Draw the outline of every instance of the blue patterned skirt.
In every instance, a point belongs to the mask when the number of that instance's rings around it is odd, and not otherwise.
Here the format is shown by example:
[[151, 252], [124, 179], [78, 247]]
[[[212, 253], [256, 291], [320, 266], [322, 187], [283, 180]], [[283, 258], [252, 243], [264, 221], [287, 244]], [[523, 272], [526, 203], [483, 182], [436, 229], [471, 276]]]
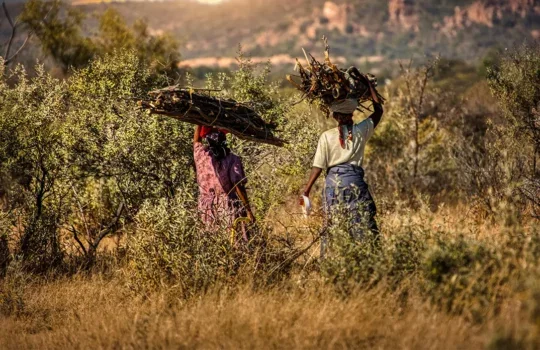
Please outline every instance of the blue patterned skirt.
[[360, 240], [365, 237], [365, 233], [369, 230], [374, 236], [378, 236], [379, 231], [375, 220], [376, 212], [376, 207], [368, 188], [367, 184], [364, 180], [364, 172], [362, 168], [351, 164], [341, 164], [328, 169], [324, 191], [325, 207], [330, 225], [338, 224], [334, 220], [347, 220], [346, 224], [350, 235], [354, 238]]

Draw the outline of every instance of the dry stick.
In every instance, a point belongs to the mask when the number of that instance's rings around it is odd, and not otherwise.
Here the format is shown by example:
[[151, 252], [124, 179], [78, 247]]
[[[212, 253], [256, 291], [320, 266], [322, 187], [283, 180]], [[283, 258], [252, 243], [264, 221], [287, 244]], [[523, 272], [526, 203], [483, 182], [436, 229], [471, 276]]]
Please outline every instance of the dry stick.
[[102, 239], [106, 237], [118, 223], [124, 210], [124, 202], [121, 202], [118, 208], [115, 216], [108, 226], [107, 226], [102, 230], [100, 232], [98, 236], [94, 241], [92, 244], [94, 251], [96, 250], [98, 246]]
[[73, 185], [71, 185], [72, 190], [75, 196], [75, 198], [80, 214], [80, 216], [84, 224], [84, 226], [87, 236], [90, 237], [89, 233], [90, 231], [88, 227], [88, 223], [87, 222], [85, 214], [84, 216], [84, 211], [82, 205], [82, 204], [80, 201], [79, 196], [75, 189]]
[[321, 234], [314, 239], [308, 246], [294, 254], [280, 264], [272, 270], [270, 272], [268, 275], [268, 279], [269, 278], [275, 273], [291, 264], [307, 252], [321, 239], [323, 232], [321, 232]]
[[[274, 139], [270, 138], [264, 139], [258, 138], [254, 136], [243, 134], [238, 131], [227, 126], [219, 125], [219, 128], [224, 129], [241, 138], [251, 141], [267, 143], [273, 145], [278, 146], [282, 146], [284, 143], [284, 141], [279, 139]], [[179, 116], [173, 112], [169, 112], [161, 110], [155, 110], [151, 113], [158, 114], [168, 116], [181, 121], [188, 122], [195, 124], [200, 124], [200, 119], [192, 117], [186, 116]], [[212, 126], [211, 124], [207, 126]]]
[[257, 141], [278, 146], [281, 146], [286, 142], [273, 136], [271, 131], [275, 128], [275, 124], [266, 124], [249, 106], [239, 104], [234, 101], [217, 99], [207, 96], [194, 94], [190, 91], [180, 90], [175, 87], [154, 91], [148, 93], [157, 101], [140, 101], [140, 105], [145, 109], [149, 109], [151, 113], [164, 115], [178, 119], [190, 123], [219, 127], [229, 131], [240, 138], [246, 139], [252, 141]]
[[418, 106], [412, 99], [413, 94], [412, 93], [411, 83], [409, 78], [411, 73], [412, 60], [410, 60], [407, 69], [404, 68], [401, 62], [399, 63], [401, 70], [407, 74], [406, 83], [407, 90], [409, 103], [412, 114], [413, 112], [415, 125], [414, 132], [415, 145], [414, 154], [415, 152], [414, 162], [413, 177], [416, 178], [418, 171], [418, 164], [420, 147], [419, 134], [420, 112], [424, 102], [425, 92], [429, 78], [429, 76], [433, 68], [433, 65], [426, 67], [423, 72], [423, 76], [421, 77]]
[[88, 256], [88, 254], [87, 250], [82, 242], [79, 238], [77, 229], [75, 228], [73, 224], [71, 224], [71, 228], [72, 229], [68, 228], [67, 229], [72, 232], [75, 240], [79, 245], [79, 246], [82, 250], [85, 256]]
[[[28, 42], [31, 37], [33, 36], [34, 32], [33, 30], [28, 34], [24, 41], [16, 52], [9, 58], [9, 52], [11, 51], [11, 47], [16, 33], [16, 30], [19, 24], [18, 21], [14, 24], [12, 20], [8, 10], [5, 2], [3, 0], [2, 4], [3, 10], [10, 24], [12, 31], [9, 41], [8, 41], [4, 57], [4, 65], [6, 66], [14, 60], [20, 53], [24, 48]], [[47, 14], [43, 18], [42, 23], [46, 19], [52, 10], [52, 5]]]
[[2, 7], [5, 15], [11, 27], [11, 35], [8, 41], [4, 57], [6, 58], [6, 62], [8, 60], [8, 56], [15, 36], [16, 35], [17, 23], [14, 24], [12, 20], [8, 10], [5, 2], [2, 2]]

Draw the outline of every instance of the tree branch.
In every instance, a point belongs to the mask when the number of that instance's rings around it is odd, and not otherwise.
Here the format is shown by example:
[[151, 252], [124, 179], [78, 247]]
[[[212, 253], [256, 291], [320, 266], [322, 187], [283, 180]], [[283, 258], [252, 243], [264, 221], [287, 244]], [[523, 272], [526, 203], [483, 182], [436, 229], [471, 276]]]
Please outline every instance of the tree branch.
[[78, 243], [83, 252], [84, 252], [85, 256], [88, 256], [88, 254], [87, 250], [82, 242], [79, 238], [78, 236], [78, 232], [73, 225], [71, 225], [71, 229], [68, 230], [71, 231], [73, 233], [75, 241]]
[[[2, 7], [5, 15], [11, 27], [11, 34], [9, 39], [7, 45], [4, 56], [6, 60], [5, 62], [7, 62], [9, 53], [10, 52], [13, 41], [16, 34], [17, 24], [14, 24], [7, 8], [5, 1], [2, 2]], [[3, 63], [6, 64], [8, 63]]]
[[[6, 4], [3, 0], [2, 6], [4, 13], [12, 29], [11, 35], [9, 41], [8, 39], [7, 45], [4, 56], [4, 65], [6, 66], [12, 62], [22, 51], [34, 33], [34, 30], [30, 31], [24, 41], [21, 45], [13, 55], [9, 56], [12, 46], [19, 24], [18, 20], [14, 23], [10, 15]], [[52, 5], [51, 7], [40, 22], [44, 22], [47, 18], [52, 10]]]
[[98, 236], [94, 241], [92, 245], [95, 252], [102, 239], [104, 239], [112, 230], [118, 223], [124, 210], [124, 204], [125, 203], [121, 202], [118, 208], [115, 216], [109, 225], [102, 230], [100, 231]]
[[12, 20], [8, 10], [7, 11], [7, 6], [4, 0], [2, 3], [2, 6], [7, 19], [9, 22], [11, 27], [13, 28], [14, 26], [14, 24]]
[[19, 48], [12, 56], [8, 58], [4, 61], [4, 65], [6, 65], [6, 66], [14, 60], [14, 58], [16, 58], [26, 45], [32, 35], [32, 33], [28, 35], [23, 43]]

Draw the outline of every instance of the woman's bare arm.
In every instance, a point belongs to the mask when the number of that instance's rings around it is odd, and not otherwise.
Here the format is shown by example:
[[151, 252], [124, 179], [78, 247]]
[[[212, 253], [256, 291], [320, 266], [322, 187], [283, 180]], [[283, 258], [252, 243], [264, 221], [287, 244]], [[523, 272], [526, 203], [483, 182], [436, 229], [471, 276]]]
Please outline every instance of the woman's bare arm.
[[373, 114], [368, 117], [373, 120], [374, 126], [375, 127], [380, 123], [384, 111], [376, 92], [372, 85], [370, 83], [370, 86], [369, 86], [372, 98], [374, 110]]
[[200, 134], [201, 130], [202, 127], [199, 125], [198, 124], [195, 128], [193, 141], [194, 145], [195, 143], [199, 143], [201, 142], [201, 138]]
[[379, 124], [382, 118], [383, 112], [384, 112], [383, 109], [382, 105], [379, 103], [373, 102], [374, 112], [368, 117], [372, 119], [374, 124], [374, 129]]
[[307, 197], [309, 197], [312, 188], [315, 183], [320, 176], [322, 172], [323, 169], [317, 167], [313, 167], [311, 171], [310, 178], [304, 190], [303, 195]]
[[245, 186], [241, 184], [238, 184], [235, 188], [237, 194], [241, 201], [242, 201], [247, 212], [248, 217], [253, 224], [255, 222], [255, 218], [251, 210]]

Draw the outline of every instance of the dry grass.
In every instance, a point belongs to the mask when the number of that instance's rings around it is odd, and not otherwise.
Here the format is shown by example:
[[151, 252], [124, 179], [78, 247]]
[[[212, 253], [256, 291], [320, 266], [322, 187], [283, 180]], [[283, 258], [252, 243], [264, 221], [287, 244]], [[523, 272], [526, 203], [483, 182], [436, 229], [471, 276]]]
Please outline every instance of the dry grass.
[[[241, 286], [220, 288], [187, 300], [180, 298], [164, 288], [157, 293], [143, 298], [131, 292], [127, 286], [125, 276], [130, 271], [125, 267], [111, 275], [76, 276], [62, 279], [29, 281], [23, 278], [12, 286], [12, 292], [20, 298], [19, 306], [7, 312], [0, 313], [0, 349], [13, 349], [178, 348], [222, 348], [227, 349], [260, 348], [264, 349], [281, 348], [440, 349], [483, 349], [505, 334], [517, 334], [529, 325], [528, 314], [523, 312], [523, 298], [518, 295], [503, 302], [499, 311], [491, 313], [479, 323], [459, 315], [445, 312], [431, 302], [412, 278], [401, 283], [397, 290], [382, 283], [371, 289], [359, 289], [345, 297], [323, 281], [318, 273], [303, 271], [281, 285], [266, 289], [256, 289]], [[387, 235], [403, 226], [423, 222], [425, 227], [432, 225], [434, 230], [441, 227], [462, 232], [465, 227], [475, 237], [488, 237], [491, 230], [497, 231], [498, 227], [487, 223], [475, 224], [459, 215], [463, 210], [447, 209], [435, 215], [420, 211], [412, 215], [393, 215], [385, 217], [383, 228]]]
[[425, 349], [442, 348], [448, 349], [479, 348], [488, 340], [484, 334], [486, 327], [473, 326], [458, 317], [451, 317], [435, 310], [423, 300], [411, 297], [406, 304], [400, 303], [399, 293], [388, 295], [379, 290], [358, 293], [347, 299], [340, 298], [326, 288], [307, 291], [274, 290], [260, 293], [247, 290], [215, 292], [185, 303], [176, 302], [170, 295], [158, 294], [144, 300], [126, 295], [118, 280], [86, 279], [82, 278], [32, 286], [24, 293], [25, 307], [18, 315], [1, 319], [0, 336], [0, 347], [4, 349], [103, 348], [343, 348]]

